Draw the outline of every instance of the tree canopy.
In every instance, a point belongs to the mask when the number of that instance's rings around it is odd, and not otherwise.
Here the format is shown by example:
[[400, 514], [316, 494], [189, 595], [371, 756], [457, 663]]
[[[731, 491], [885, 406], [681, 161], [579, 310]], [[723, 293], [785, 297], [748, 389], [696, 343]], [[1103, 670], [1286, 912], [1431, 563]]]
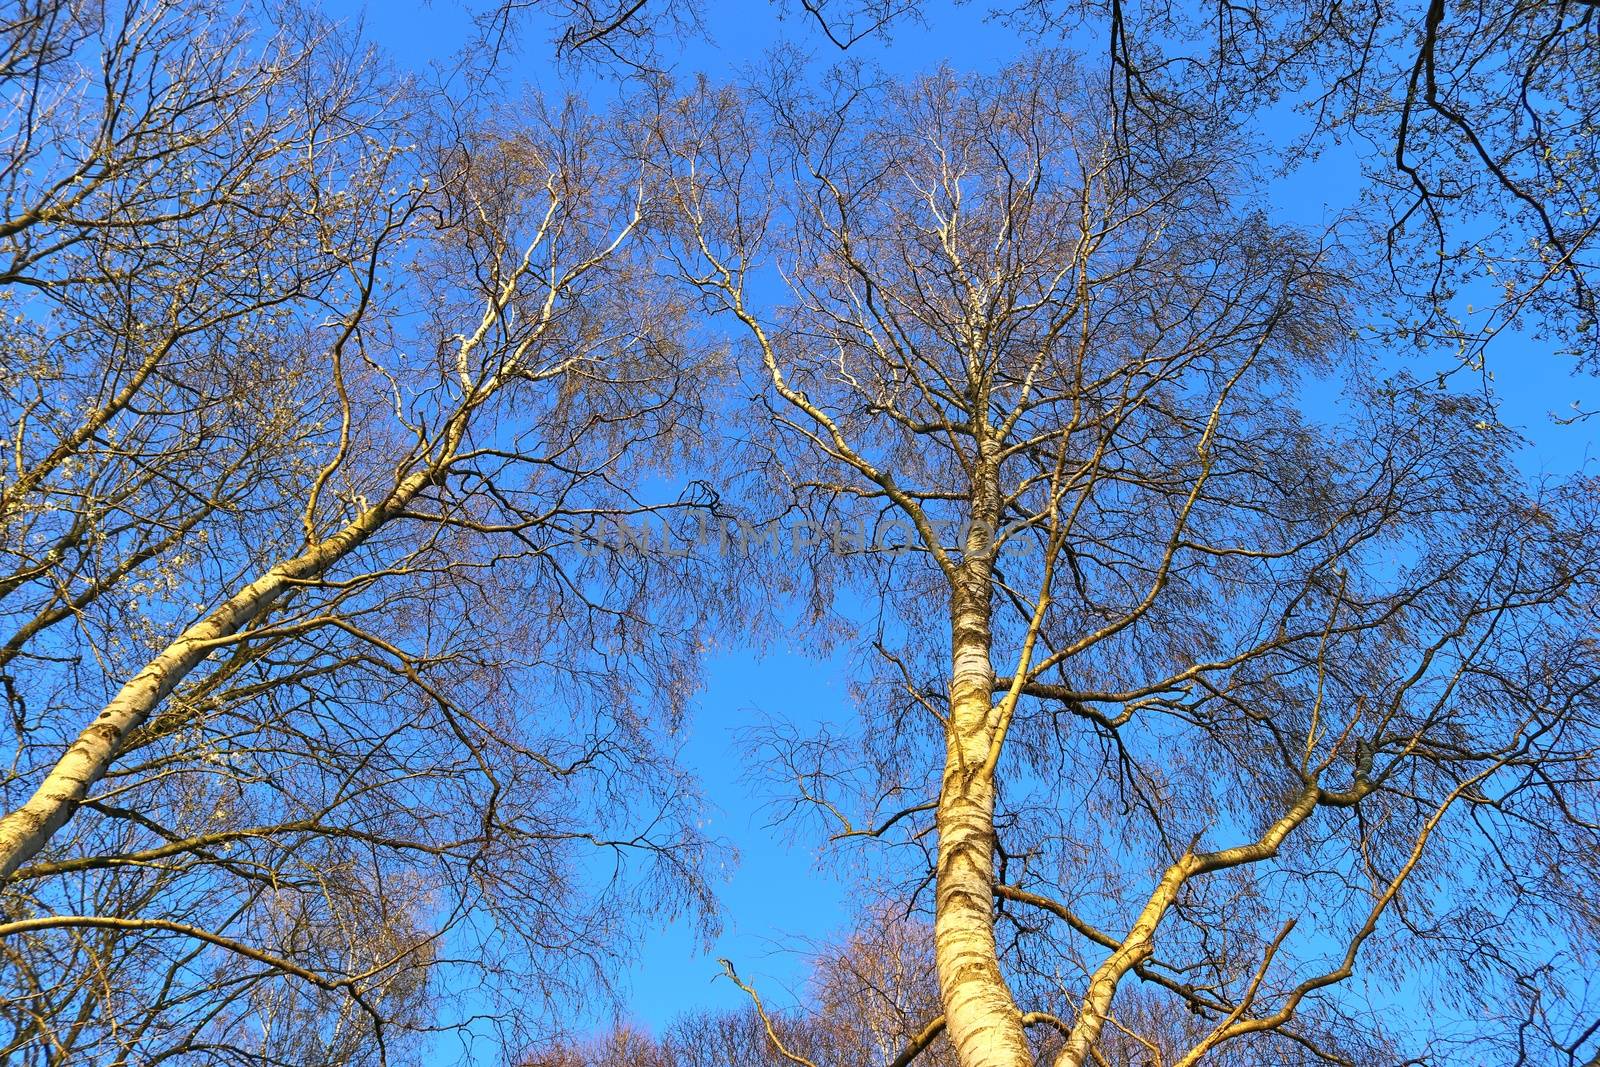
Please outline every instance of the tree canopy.
[[[748, 57], [738, 78], [684, 75], [682, 42], [736, 16], [694, 0], [520, 0], [472, 6], [468, 49], [432, 74], [403, 68], [326, 11], [203, 0], [21, 0], [0, 18], [0, 373], [6, 449], [0, 480], [0, 692], [12, 741], [0, 788], [0, 1059], [22, 1063], [377, 1064], [493, 1054], [530, 1067], [784, 1063], [809, 1067], [1581, 1063], [1600, 1060], [1600, 1006], [1585, 982], [1600, 942], [1599, 496], [1586, 462], [1539, 454], [1502, 419], [1497, 383], [1533, 350], [1578, 375], [1600, 368], [1594, 291], [1600, 74], [1593, 3], [1089, 3], [1025, 0], [989, 12], [1026, 39], [1005, 67], [891, 76], [860, 53], [951, 16], [922, 0], [806, 0], [756, 7], [806, 44]], [[856, 912], [847, 931], [815, 931], [805, 989], [787, 998], [739, 959], [683, 961], [746, 999], [652, 1031], [627, 1017], [628, 964], [639, 941], [668, 922], [714, 937], [732, 852], [711, 802], [681, 748], [713, 653], [757, 659], [769, 638], [848, 653], [851, 696], [809, 719], [751, 718], [739, 760], [777, 817], [762, 831], [815, 849]], [[1284, 190], [1334, 162], [1363, 182], [1336, 214], [1295, 212]]]

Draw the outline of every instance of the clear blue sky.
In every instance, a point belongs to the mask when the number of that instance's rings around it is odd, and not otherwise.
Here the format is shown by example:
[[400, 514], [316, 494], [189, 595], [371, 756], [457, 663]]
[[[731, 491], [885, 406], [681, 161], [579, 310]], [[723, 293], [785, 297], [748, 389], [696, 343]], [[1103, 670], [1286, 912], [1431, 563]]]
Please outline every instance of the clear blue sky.
[[[708, 954], [681, 925], [651, 934], [626, 985], [630, 991], [629, 1016], [656, 1029], [684, 1010], [737, 1004], [743, 995], [718, 977], [717, 956], [728, 956], [778, 1005], [804, 981], [805, 964], [797, 945], [838, 932], [848, 918], [848, 894], [816, 867], [814, 850], [805, 842], [791, 843], [754, 804], [735, 743], [735, 733], [759, 712], [804, 724], [825, 720], [848, 722], [847, 654], [820, 661], [778, 634], [758, 657], [750, 648], [724, 647], [714, 653], [683, 753], [716, 810], [710, 830], [736, 846], [741, 859], [723, 886], [725, 933]], [[1566, 364], [1521, 336], [1504, 335], [1490, 354], [1504, 423], [1520, 430], [1533, 441], [1522, 457], [1529, 474], [1564, 474], [1591, 463], [1596, 428], [1590, 423], [1559, 427], [1547, 415], [1600, 394], [1593, 379], [1571, 377]], [[958, 69], [991, 70], [1034, 44], [1008, 28], [985, 21], [980, 3], [929, 2], [925, 26], [902, 25], [892, 46], [869, 40], [853, 51], [897, 74], [917, 73], [945, 62]], [[797, 16], [781, 22], [761, 0], [710, 0], [705, 7], [714, 42], [685, 42], [676, 69], [685, 74], [703, 70], [715, 78], [730, 78], [774, 44], [791, 39], [825, 62], [838, 54]], [[451, 0], [438, 0], [426, 7], [373, 3], [365, 7], [366, 32], [405, 67], [447, 60], [469, 39], [471, 27], [460, 6]], [[1335, 215], [1358, 193], [1351, 160], [1331, 156], [1274, 186], [1273, 209], [1288, 218], [1316, 225]], [[615, 90], [599, 79], [575, 83], [550, 61], [549, 29], [532, 16], [522, 50], [507, 72], [507, 87], [561, 92], [571, 88], [606, 95]], [[358, 18], [363, 5], [340, 0], [329, 9]]]

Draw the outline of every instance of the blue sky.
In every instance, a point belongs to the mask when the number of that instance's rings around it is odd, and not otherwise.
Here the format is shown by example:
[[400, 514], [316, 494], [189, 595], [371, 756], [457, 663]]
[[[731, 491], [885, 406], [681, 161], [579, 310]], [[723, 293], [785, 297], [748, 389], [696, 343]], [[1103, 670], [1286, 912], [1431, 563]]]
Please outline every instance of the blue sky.
[[[652, 932], [628, 981], [630, 1017], [657, 1029], [683, 1010], [736, 1005], [743, 995], [718, 976], [717, 956], [729, 956], [771, 1003], [782, 1004], [804, 982], [803, 942], [837, 933], [848, 920], [849, 893], [817, 866], [813, 842], [791, 841], [757, 804], [739, 757], [736, 734], [759, 713], [803, 723], [850, 720], [847, 651], [819, 660], [785, 635], [771, 635], [761, 649], [728, 644], [716, 649], [708, 665], [707, 684], [685, 738], [684, 761], [699, 774], [714, 810], [711, 831], [736, 847], [741, 859], [723, 886], [724, 934], [707, 953], [684, 925]], [[1562, 475], [1593, 464], [1594, 424], [1557, 425], [1548, 415], [1600, 394], [1592, 379], [1572, 377], [1568, 365], [1522, 335], [1505, 334], [1488, 353], [1503, 422], [1531, 439], [1521, 458], [1529, 475]], [[1035, 44], [1009, 28], [984, 20], [984, 4], [928, 3], [926, 25], [902, 25], [892, 46], [871, 39], [853, 51], [896, 74], [912, 74], [946, 63], [958, 69], [991, 70]], [[676, 68], [684, 74], [703, 70], [715, 78], [730, 78], [779, 42], [793, 40], [825, 62], [837, 54], [796, 16], [779, 21], [763, 2], [716, 0], [705, 5], [714, 40], [685, 42]], [[373, 4], [364, 8], [367, 33], [405, 67], [447, 60], [469, 39], [471, 27], [460, 6], [446, 0], [425, 7]], [[1358, 175], [1350, 157], [1335, 154], [1274, 184], [1272, 207], [1285, 218], [1315, 225], [1333, 217], [1358, 194]], [[573, 88], [603, 96], [616, 90], [603, 80], [577, 81], [550, 62], [549, 30], [531, 18], [522, 50], [506, 70], [506, 87], [558, 92]], [[363, 6], [340, 1], [331, 10], [357, 15]], [[1261, 132], [1270, 139], [1284, 135], [1270, 120]]]

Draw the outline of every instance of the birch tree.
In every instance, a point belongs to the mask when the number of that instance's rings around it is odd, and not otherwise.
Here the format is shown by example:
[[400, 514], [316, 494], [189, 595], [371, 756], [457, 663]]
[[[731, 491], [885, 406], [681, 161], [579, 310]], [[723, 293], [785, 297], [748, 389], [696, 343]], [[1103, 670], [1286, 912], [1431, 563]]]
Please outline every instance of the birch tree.
[[520, 1040], [543, 1008], [576, 988], [602, 996], [612, 962], [649, 909], [704, 910], [711, 853], [696, 826], [694, 788], [672, 764], [671, 732], [693, 685], [695, 644], [715, 592], [686, 585], [685, 561], [601, 539], [606, 521], [671, 519], [699, 502], [639, 490], [691, 445], [714, 365], [681, 344], [681, 308], [633, 250], [656, 204], [640, 163], [638, 123], [557, 102], [495, 109], [429, 97], [304, 11], [275, 27], [225, 4], [28, 4], [5, 23], [4, 266], [7, 472], [0, 484], [0, 665], [16, 748], [3, 777], [0, 1058], [18, 1062], [372, 1062], [421, 1052], [454, 1017], [449, 988], [482, 987], [466, 1013]]
[[[1591, 486], [1525, 483], [1491, 402], [1418, 381], [1358, 340], [1383, 286], [1364, 284], [1372, 263], [1320, 235], [1273, 223], [1251, 196], [1248, 143], [1200, 114], [1127, 133], [1094, 76], [1049, 53], [989, 78], [940, 73], [906, 84], [878, 85], [846, 67], [817, 89], [791, 66], [748, 93], [703, 87], [682, 101], [663, 136], [684, 221], [672, 251], [691, 289], [743, 337], [768, 443], [749, 458], [808, 517], [835, 526], [862, 515], [885, 535], [837, 546], [830, 578], [868, 595], [882, 662], [857, 735], [845, 742], [779, 730], [760, 748], [838, 846], [886, 845], [884, 862], [931, 912], [944, 1029], [963, 1067], [1020, 1067], [1045, 1054], [1025, 1027], [1065, 997], [1047, 1058], [1058, 1067], [1100, 1062], [1129, 1040], [1162, 1062], [1398, 1062], [1443, 1048], [1425, 1020], [1374, 1020], [1351, 985], [1394, 976], [1435, 1011], [1542, 990], [1544, 1038], [1579, 1055], [1585, 1005], [1558, 992], [1591, 940], [1594, 861], [1594, 530]], [[1479, 1042], [1518, 1037], [1477, 1017], [1463, 1023]]]

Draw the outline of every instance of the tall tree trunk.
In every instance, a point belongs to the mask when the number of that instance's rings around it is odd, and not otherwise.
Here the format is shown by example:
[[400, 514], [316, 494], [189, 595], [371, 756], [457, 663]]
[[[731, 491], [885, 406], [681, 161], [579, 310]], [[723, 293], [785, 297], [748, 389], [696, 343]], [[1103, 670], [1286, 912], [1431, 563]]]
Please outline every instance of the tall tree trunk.
[[993, 667], [991, 657], [992, 566], [988, 542], [994, 519], [980, 506], [952, 595], [952, 666], [949, 721], [946, 730], [946, 760], [937, 815], [938, 838], [935, 933], [936, 960], [948, 1034], [962, 1067], [1032, 1067], [1019, 1010], [1000, 970], [994, 932], [993, 889], [995, 876], [994, 779], [988, 758], [995, 727], [992, 712]]

